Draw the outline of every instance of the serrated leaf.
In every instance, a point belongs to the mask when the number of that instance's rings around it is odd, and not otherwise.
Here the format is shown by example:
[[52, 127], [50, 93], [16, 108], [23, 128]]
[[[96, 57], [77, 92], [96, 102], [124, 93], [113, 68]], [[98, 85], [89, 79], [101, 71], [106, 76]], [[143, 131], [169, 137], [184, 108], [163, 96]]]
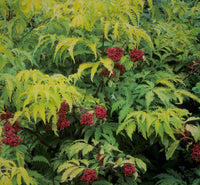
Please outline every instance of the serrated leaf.
[[25, 183], [28, 184], [30, 184], [32, 180], [31, 176], [30, 178], [27, 172], [23, 167], [20, 167], [18, 168], [19, 172], [23, 178]]
[[122, 109], [119, 113], [119, 123], [128, 115], [129, 111], [131, 105], [128, 103], [124, 106], [123, 107]]
[[98, 140], [100, 139], [102, 132], [101, 127], [97, 127], [94, 134], [95, 138], [94, 136], [95, 140], [99, 141]]
[[70, 177], [69, 180], [72, 180], [74, 178], [80, 173], [87, 168], [82, 167], [80, 167], [72, 171], [70, 175], [68, 176]]
[[128, 122], [129, 122], [125, 130], [126, 130], [126, 132], [130, 139], [132, 140], [132, 136], [134, 131], [136, 130], [136, 126], [135, 122], [129, 120]]
[[149, 91], [145, 96], [146, 105], [147, 109], [148, 110], [151, 103], [154, 99], [154, 93], [151, 91]]
[[191, 134], [194, 138], [195, 142], [196, 142], [200, 140], [200, 126], [190, 125], [192, 124], [188, 124], [187, 123], [186, 128]]
[[114, 62], [109, 58], [105, 58], [107, 59], [100, 58], [100, 62], [104, 64], [103, 65], [111, 72], [112, 75], [112, 69], [113, 71]]
[[57, 171], [58, 173], [64, 170], [65, 169], [69, 168], [70, 167], [74, 166], [74, 164], [67, 162], [66, 162], [60, 166], [59, 167]]
[[96, 52], [97, 43], [89, 43], [88, 45], [93, 52], [95, 56], [95, 61], [97, 58], [97, 50]]
[[140, 159], [139, 158], [135, 158], [135, 162], [139, 169], [140, 169], [144, 172], [146, 172], [147, 168], [146, 164]]
[[180, 140], [175, 140], [177, 141], [173, 142], [167, 150], [166, 153], [166, 159], [169, 160], [172, 156], [174, 153], [180, 142]]
[[110, 25], [110, 22], [109, 21], [105, 21], [104, 26], [104, 33], [105, 37], [109, 42], [110, 40], [108, 37], [108, 33]]
[[79, 168], [80, 167], [74, 166], [67, 168], [65, 172], [62, 174], [61, 181], [62, 183], [65, 182], [73, 171]]
[[92, 67], [91, 72], [91, 81], [93, 81], [93, 78], [95, 74], [97, 71], [98, 65], [99, 67], [100, 62], [96, 62]]
[[82, 150], [82, 154], [83, 156], [87, 154], [95, 148], [93, 146], [88, 144], [88, 145], [83, 148]]

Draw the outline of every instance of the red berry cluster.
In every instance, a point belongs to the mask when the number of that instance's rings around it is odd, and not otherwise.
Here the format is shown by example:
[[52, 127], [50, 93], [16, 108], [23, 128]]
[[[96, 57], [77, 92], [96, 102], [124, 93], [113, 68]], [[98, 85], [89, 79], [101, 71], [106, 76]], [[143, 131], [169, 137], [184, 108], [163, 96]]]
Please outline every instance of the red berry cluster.
[[199, 145], [195, 145], [194, 143], [191, 155], [193, 160], [197, 161], [195, 162], [200, 162], [200, 146]]
[[68, 103], [66, 103], [65, 101], [61, 103], [61, 106], [58, 112], [57, 113], [59, 117], [58, 121], [57, 122], [58, 129], [59, 127], [62, 131], [63, 130], [67, 127], [70, 126], [71, 122], [66, 120], [66, 112], [68, 111], [69, 107]]
[[96, 106], [96, 111], [93, 113], [96, 115], [97, 119], [101, 120], [102, 119], [107, 117], [107, 112], [105, 108], [104, 110], [104, 108], [100, 106]]
[[134, 164], [129, 163], [126, 163], [124, 164], [125, 176], [133, 175], [132, 174], [136, 172]]
[[80, 180], [82, 181], [89, 182], [89, 184], [92, 184], [94, 180], [98, 179], [97, 178], [96, 171], [95, 170], [87, 169], [88, 170], [84, 171], [84, 175], [82, 176]]
[[[99, 161], [99, 164], [102, 166], [103, 166], [103, 160], [104, 158], [101, 158], [101, 154], [100, 154], [97, 156], [97, 160]], [[100, 158], [101, 158], [101, 159]]]
[[[119, 62], [121, 59], [123, 54], [123, 50], [118, 47], [113, 47], [115, 48], [108, 48], [107, 51], [108, 57], [114, 61], [115, 62]], [[123, 64], [119, 64], [115, 63], [113, 70], [112, 77], [116, 78], [116, 73], [114, 71], [116, 69], [120, 71], [120, 74], [124, 74], [122, 73], [126, 72], [126, 70]], [[110, 71], [106, 70], [102, 70], [101, 73], [103, 77], [109, 77], [110, 73]]]
[[81, 117], [80, 123], [86, 125], [93, 125], [94, 124], [93, 119], [93, 114], [91, 113], [86, 112], [88, 113], [83, 113]]
[[113, 47], [115, 48], [108, 48], [107, 51], [108, 57], [114, 61], [115, 62], [119, 62], [121, 59], [123, 54], [123, 50], [122, 49], [118, 47]]
[[5, 114], [1, 114], [0, 117], [1, 121], [4, 120], [6, 120], [6, 123], [3, 125], [6, 126], [2, 129], [4, 132], [4, 134], [3, 135], [7, 138], [3, 138], [1, 141], [6, 144], [9, 144], [11, 146], [17, 146], [23, 141], [20, 137], [19, 139], [19, 135], [17, 135], [17, 132], [21, 131], [20, 130], [19, 126], [19, 122], [16, 121], [13, 125], [11, 125], [8, 119], [11, 118], [13, 118], [13, 114], [8, 111], [7, 110]]
[[187, 137], [188, 137], [190, 132], [185, 128], [184, 129], [184, 136]]
[[141, 60], [143, 60], [144, 52], [143, 54], [142, 50], [137, 50], [136, 48], [132, 50], [131, 49], [129, 56], [131, 57], [131, 61], [135, 62]]
[[6, 112], [1, 114], [0, 117], [1, 121], [4, 120], [8, 120], [9, 118], [13, 118], [13, 114], [11, 112], [7, 111]]
[[119, 64], [115, 63], [114, 68], [115, 69], [119, 70], [121, 75], [122, 74], [125, 72], [126, 72], [125, 66], [123, 64]]
[[[109, 77], [110, 73], [110, 71], [106, 70], [102, 70], [101, 73], [103, 77]], [[116, 78], [116, 75], [114, 71], [113, 72], [111, 75], [112, 77]]]

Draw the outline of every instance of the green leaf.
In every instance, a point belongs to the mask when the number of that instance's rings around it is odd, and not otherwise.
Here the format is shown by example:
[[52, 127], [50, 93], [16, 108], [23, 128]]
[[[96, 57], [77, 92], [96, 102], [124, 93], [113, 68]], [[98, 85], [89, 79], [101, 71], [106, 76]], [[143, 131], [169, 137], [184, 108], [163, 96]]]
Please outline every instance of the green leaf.
[[122, 109], [119, 113], [119, 122], [120, 122], [128, 115], [129, 111], [129, 110], [131, 106], [128, 102], [125, 106], [124, 105]]
[[154, 93], [151, 91], [149, 91], [145, 96], [146, 104], [147, 110], [148, 110], [151, 103], [154, 99]]
[[68, 176], [70, 177], [69, 180], [72, 180], [74, 178], [80, 173], [87, 168], [83, 167], [80, 167], [72, 171], [70, 175]]
[[135, 121], [134, 122], [131, 118], [128, 122], [128, 124], [125, 130], [126, 130], [126, 132], [130, 139], [132, 140], [132, 136], [134, 131], [136, 130], [136, 126]]
[[68, 178], [69, 176], [70, 178], [70, 174], [75, 170], [80, 168], [77, 166], [72, 166], [68, 168], [67, 168], [65, 172], [62, 174], [61, 181], [62, 183], [66, 181]]
[[147, 168], [146, 164], [140, 159], [139, 158], [135, 158], [135, 160], [137, 167], [143, 171], [144, 172], [146, 172]]
[[177, 141], [173, 142], [167, 150], [166, 153], [166, 159], [169, 160], [172, 156], [174, 153], [180, 142], [180, 140], [175, 140]]

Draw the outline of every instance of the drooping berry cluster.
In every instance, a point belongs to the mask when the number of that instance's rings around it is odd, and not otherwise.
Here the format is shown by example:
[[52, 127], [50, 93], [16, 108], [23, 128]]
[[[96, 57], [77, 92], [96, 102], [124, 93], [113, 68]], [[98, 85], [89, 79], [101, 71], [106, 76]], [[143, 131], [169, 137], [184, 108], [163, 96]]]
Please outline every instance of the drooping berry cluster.
[[[99, 161], [99, 164], [102, 166], [103, 166], [103, 160], [104, 158], [101, 158], [101, 154], [100, 154], [97, 156], [97, 160]], [[101, 158], [101, 159], [100, 158]]]
[[88, 113], [83, 113], [81, 117], [80, 123], [86, 125], [93, 125], [94, 124], [93, 119], [93, 114], [91, 113], [86, 112]]
[[126, 70], [123, 64], [118, 64], [115, 62], [120, 62], [121, 59], [123, 55], [123, 51], [122, 49], [118, 47], [113, 47], [115, 48], [108, 48], [107, 51], [108, 57], [114, 61], [115, 63], [111, 76], [110, 74], [110, 70], [109, 72], [106, 68], [106, 70], [102, 70], [101, 73], [103, 77], [108, 77], [110, 76], [115, 78], [117, 77], [115, 71], [114, 71], [115, 69], [120, 71], [120, 74], [124, 74], [122, 73], [126, 72]]
[[16, 121], [12, 126], [9, 120], [7, 119], [12, 118], [13, 118], [13, 114], [8, 111], [5, 112], [7, 113], [2, 113], [0, 116], [1, 121], [4, 120], [6, 120], [6, 123], [4, 124], [4, 128], [1, 129], [5, 132], [2, 134], [6, 137], [1, 140], [2, 142], [11, 146], [17, 146], [23, 141], [20, 137], [19, 139], [19, 135], [17, 135], [17, 132], [21, 131], [20, 130], [19, 126], [19, 122]]
[[119, 64], [115, 63], [114, 68], [115, 69], [119, 70], [121, 75], [122, 74], [127, 71], [126, 70], [126, 69], [124, 65], [123, 64]]
[[16, 123], [12, 126], [9, 121], [7, 121], [4, 126], [6, 127], [3, 128], [4, 132], [4, 136], [7, 138], [3, 138], [1, 141], [6, 144], [9, 144], [11, 146], [17, 146], [23, 141], [20, 137], [19, 139], [19, 135], [17, 135], [17, 132], [21, 131], [20, 130], [19, 126], [19, 122], [14, 122]]
[[[110, 76], [110, 70], [109, 72], [106, 68], [106, 70], [102, 70], [101, 73], [103, 77], [109, 77]], [[113, 73], [111, 75], [112, 77], [116, 78], [116, 75], [113, 69]]]
[[69, 107], [68, 103], [66, 103], [65, 101], [61, 103], [61, 106], [58, 112], [57, 111], [57, 116], [58, 114], [59, 118], [57, 122], [57, 127], [61, 129], [62, 130], [63, 130], [67, 127], [70, 126], [71, 122], [66, 120], [66, 112], [68, 111]]
[[95, 170], [87, 169], [88, 170], [84, 171], [84, 175], [82, 176], [80, 180], [85, 182], [89, 182], [89, 184], [92, 184], [97, 178], [96, 171]]
[[107, 51], [108, 57], [114, 61], [115, 62], [119, 62], [121, 59], [123, 54], [123, 50], [122, 49], [118, 47], [113, 47], [115, 48], [108, 48]]
[[187, 137], [188, 137], [190, 132], [185, 128], [184, 129], [184, 136]]
[[135, 167], [133, 163], [132, 164], [130, 163], [125, 163], [124, 166], [124, 170], [125, 176], [129, 176], [136, 172]]
[[96, 115], [97, 119], [101, 120], [102, 119], [107, 117], [107, 112], [105, 108], [104, 110], [104, 108], [100, 106], [96, 106], [95, 109], [96, 107], [96, 111], [93, 113]]
[[1, 121], [4, 120], [8, 120], [9, 118], [13, 118], [13, 114], [11, 112], [7, 111], [6, 112], [1, 114], [0, 117]]
[[135, 47], [132, 51], [131, 49], [129, 56], [131, 57], [131, 61], [135, 62], [138, 61], [143, 60], [144, 52], [143, 54], [142, 50], [137, 50]]
[[191, 155], [193, 160], [197, 161], [195, 162], [200, 162], [200, 146], [199, 145], [195, 145], [194, 143]]

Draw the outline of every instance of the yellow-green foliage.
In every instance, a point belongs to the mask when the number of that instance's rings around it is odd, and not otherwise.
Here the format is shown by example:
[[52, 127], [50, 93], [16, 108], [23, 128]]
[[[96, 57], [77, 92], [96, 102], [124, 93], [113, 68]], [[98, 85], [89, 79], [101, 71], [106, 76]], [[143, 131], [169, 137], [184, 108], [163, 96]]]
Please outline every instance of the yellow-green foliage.
[[54, 124], [54, 128], [56, 129], [57, 116], [56, 113], [59, 108], [61, 103], [65, 100], [69, 105], [71, 110], [73, 103], [80, 103], [83, 97], [83, 96], [79, 91], [79, 89], [74, 86], [70, 84], [69, 79], [64, 76], [60, 74], [56, 74], [52, 76], [46, 75], [37, 70], [26, 70], [19, 72], [15, 79], [16, 86], [16, 90], [13, 94], [13, 98], [17, 111], [15, 114], [14, 120], [17, 120], [21, 116], [25, 117], [29, 120], [34, 119], [35, 123], [38, 121], [38, 118], [43, 120], [44, 122], [52, 120]]
[[25, 169], [26, 168], [21, 167], [17, 167], [15, 163], [12, 161], [1, 158], [0, 159], [0, 169], [1, 173], [0, 178], [0, 184], [3, 185], [13, 185], [14, 178], [17, 184], [17, 185], [21, 185], [22, 184], [22, 180], [23, 178], [23, 182], [27, 185], [36, 185], [36, 182], [30, 177]]

